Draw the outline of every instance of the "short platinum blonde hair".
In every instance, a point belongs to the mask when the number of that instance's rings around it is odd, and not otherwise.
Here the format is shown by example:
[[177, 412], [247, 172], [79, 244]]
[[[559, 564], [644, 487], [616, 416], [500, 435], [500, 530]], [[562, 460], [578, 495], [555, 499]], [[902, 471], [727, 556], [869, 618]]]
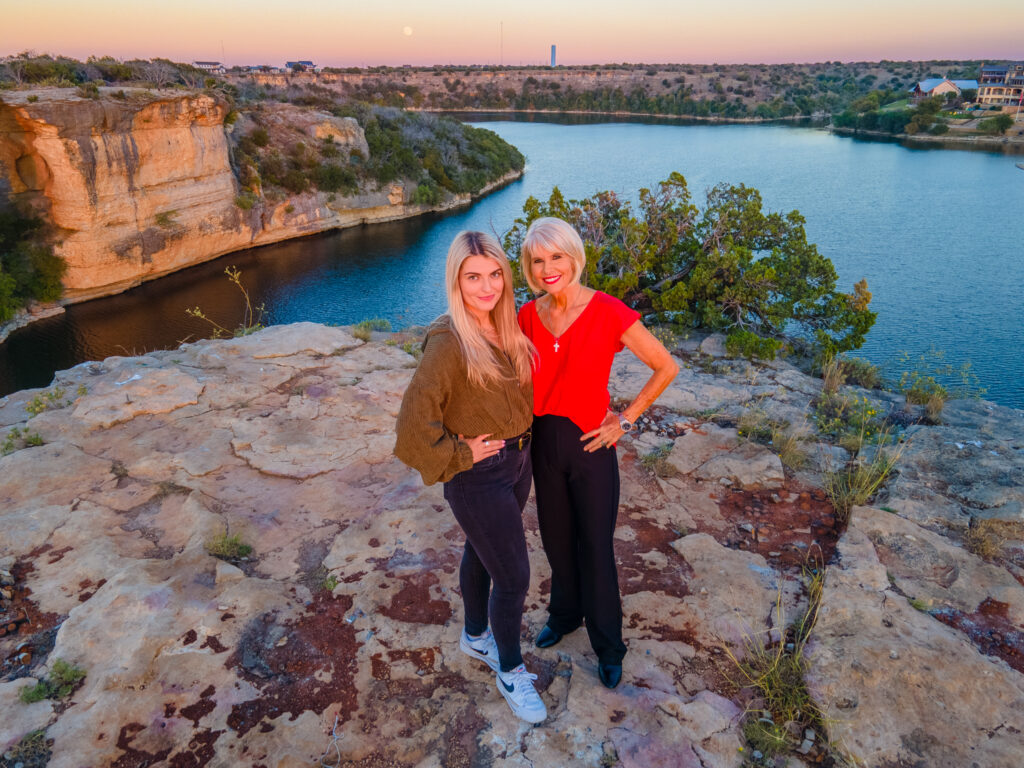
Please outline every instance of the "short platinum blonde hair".
[[521, 264], [526, 282], [535, 293], [544, 293], [544, 285], [535, 281], [532, 274], [532, 263], [534, 255], [538, 250], [560, 253], [569, 258], [573, 266], [571, 284], [580, 284], [586, 263], [585, 248], [582, 239], [576, 230], [566, 221], [553, 217], [543, 217], [532, 222], [526, 232], [521, 248]]

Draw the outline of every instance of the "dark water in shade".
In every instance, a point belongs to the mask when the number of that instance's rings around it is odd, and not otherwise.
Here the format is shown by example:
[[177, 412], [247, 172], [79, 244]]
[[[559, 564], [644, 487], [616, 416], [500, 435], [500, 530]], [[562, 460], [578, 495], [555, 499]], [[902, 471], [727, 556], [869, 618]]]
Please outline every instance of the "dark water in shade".
[[860, 354], [879, 364], [895, 360], [904, 349], [915, 356], [939, 348], [954, 365], [970, 360], [989, 400], [1024, 408], [1024, 172], [1014, 166], [1021, 158], [992, 152], [908, 148], [894, 143], [854, 140], [799, 126], [691, 124], [573, 121], [486, 122], [487, 126], [521, 149], [528, 159], [525, 178], [456, 213], [336, 232], [232, 254], [144, 285], [122, 295], [68, 307], [68, 313], [15, 332], [0, 349], [0, 393], [48, 384], [54, 372], [84, 361], [175, 346], [179, 341], [209, 335], [207, 326], [185, 314], [186, 307], [198, 306], [225, 326], [234, 327], [242, 316], [242, 297], [223, 275], [224, 266], [237, 265], [254, 300], [265, 303], [267, 324], [309, 321], [344, 324], [384, 316], [397, 326], [426, 323], [444, 310], [443, 265], [448, 244], [458, 231], [469, 228], [504, 233], [529, 195], [545, 198], [557, 184], [567, 197], [583, 197], [608, 188], [632, 197], [640, 186], [652, 186], [676, 170], [684, 174], [699, 205], [707, 188], [723, 180], [759, 188], [767, 210], [799, 210], [805, 216], [808, 239], [836, 264], [842, 291], [866, 276], [879, 318]]

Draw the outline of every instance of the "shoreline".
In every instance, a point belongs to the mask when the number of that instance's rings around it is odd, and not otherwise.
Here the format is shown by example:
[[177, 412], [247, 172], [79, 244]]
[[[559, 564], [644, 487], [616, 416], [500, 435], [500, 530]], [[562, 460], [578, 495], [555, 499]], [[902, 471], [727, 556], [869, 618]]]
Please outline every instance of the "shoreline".
[[687, 121], [726, 125], [730, 124], [745, 125], [787, 123], [807, 121], [809, 128], [851, 137], [862, 136], [891, 140], [898, 143], [904, 142], [938, 144], [953, 144], [969, 146], [984, 145], [986, 149], [1011, 146], [1015, 151], [1024, 154], [1024, 135], [958, 135], [952, 132], [937, 136], [926, 134], [895, 134], [851, 128], [840, 128], [824, 121], [825, 117], [820, 115], [808, 116], [804, 115], [772, 118], [735, 118], [712, 116], [694, 116], [616, 111], [554, 110], [527, 110], [498, 108], [464, 109], [427, 108], [405, 107], [409, 111], [444, 114], [555, 115], [626, 117], [630, 118]]
[[[209, 258], [189, 264], [186, 268], [209, 262], [237, 252], [291, 240], [295, 240], [359, 226], [368, 226], [413, 218], [433, 213], [446, 213], [471, 205], [481, 198], [522, 178], [525, 173], [525, 169], [511, 171], [485, 185], [476, 193], [462, 193], [431, 207], [406, 205], [402, 206], [405, 210], [395, 215], [354, 217], [339, 222], [335, 225], [313, 232], [304, 232], [275, 239], [268, 238], [256, 244], [249, 244], [213, 255]], [[88, 302], [123, 293], [131, 289], [182, 270], [176, 269], [165, 272], [149, 274], [142, 278], [113, 286], [118, 289], [99, 294], [70, 298], [63, 297], [54, 303], [43, 305], [36, 304], [34, 309], [20, 308], [11, 320], [0, 325], [0, 345], [4, 344], [11, 334], [37, 321], [63, 314], [66, 306]], [[376, 209], [367, 208], [367, 213]]]

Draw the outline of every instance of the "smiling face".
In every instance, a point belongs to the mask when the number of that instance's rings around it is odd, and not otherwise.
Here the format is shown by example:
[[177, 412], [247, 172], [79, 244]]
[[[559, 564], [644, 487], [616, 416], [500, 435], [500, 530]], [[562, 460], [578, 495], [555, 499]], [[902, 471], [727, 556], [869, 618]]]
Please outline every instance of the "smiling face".
[[534, 283], [550, 294], [557, 295], [574, 283], [574, 264], [572, 258], [557, 250], [550, 250], [542, 246], [534, 246], [531, 256], [530, 269]]
[[504, 278], [501, 266], [493, 257], [474, 255], [466, 258], [461, 265], [458, 281], [462, 299], [467, 311], [482, 325], [489, 325], [489, 313], [494, 309], [502, 295], [504, 288]]

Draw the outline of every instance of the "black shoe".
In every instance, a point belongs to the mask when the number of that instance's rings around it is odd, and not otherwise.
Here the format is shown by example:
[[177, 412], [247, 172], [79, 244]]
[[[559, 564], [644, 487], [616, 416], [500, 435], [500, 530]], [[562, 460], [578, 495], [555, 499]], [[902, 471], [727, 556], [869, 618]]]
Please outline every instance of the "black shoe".
[[622, 674], [622, 664], [609, 664], [599, 663], [598, 668], [598, 675], [603, 685], [609, 689], [613, 689], [619, 684]]
[[554, 646], [562, 639], [563, 635], [554, 631], [546, 624], [535, 640], [535, 645], [539, 648], [548, 648]]

